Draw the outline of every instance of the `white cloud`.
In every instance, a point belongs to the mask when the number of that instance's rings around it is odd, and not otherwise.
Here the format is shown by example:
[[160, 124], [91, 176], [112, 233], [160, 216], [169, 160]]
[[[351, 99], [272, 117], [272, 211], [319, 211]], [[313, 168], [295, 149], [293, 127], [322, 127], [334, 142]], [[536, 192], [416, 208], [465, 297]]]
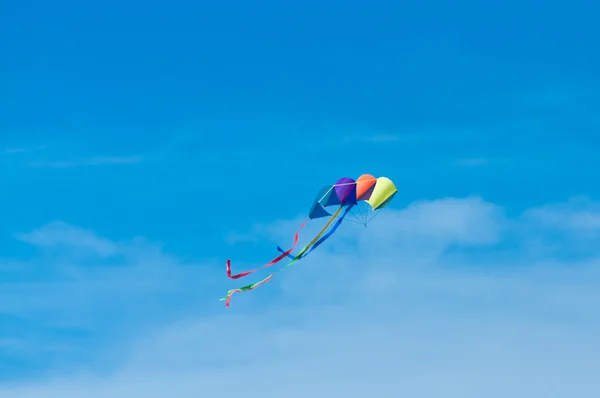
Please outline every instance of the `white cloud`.
[[[595, 369], [600, 368], [600, 318], [596, 310], [600, 302], [600, 257], [580, 259], [540, 256], [525, 243], [503, 250], [507, 237], [522, 239], [526, 232], [548, 227], [534, 216], [539, 210], [530, 210], [517, 219], [507, 220], [502, 208], [476, 197], [413, 203], [404, 210], [390, 210], [372, 222], [367, 230], [347, 224], [331, 241], [262, 288], [235, 296], [230, 309], [204, 310], [203, 315], [197, 315], [199, 303], [213, 303], [208, 285], [196, 304], [178, 303], [189, 310], [174, 319], [136, 334], [125, 349], [122, 340], [104, 349], [122, 352], [109, 374], [91, 374], [84, 370], [73, 373], [54, 372], [55, 377], [0, 388], [0, 398], [77, 397], [208, 397], [239, 394], [249, 397], [394, 397], [405, 396], [436, 397], [595, 397], [600, 390]], [[167, 257], [157, 246], [109, 241], [119, 252], [136, 253], [138, 259], [157, 257], [163, 266]], [[289, 240], [299, 223], [290, 221], [255, 228], [263, 236]], [[169, 267], [149, 277], [158, 281], [181, 268], [174, 259]], [[133, 280], [123, 269], [114, 269], [113, 283], [123, 276], [130, 284]], [[98, 253], [97, 246], [89, 244], [92, 235], [82, 234], [87, 248]], [[202, 274], [202, 278], [223, 277], [221, 267], [216, 267], [213, 274]], [[569, 225], [571, 217], [554, 220], [552, 225]], [[57, 242], [34, 234], [33, 242]], [[516, 267], [511, 263], [528, 261], [528, 268]], [[193, 287], [178, 280], [181, 290]], [[78, 281], [87, 287], [94, 281], [85, 279]]]
[[[184, 299], [194, 299], [215, 280], [209, 275], [202, 275], [200, 270], [204, 265], [184, 262], [164, 252], [161, 244], [149, 242], [139, 237], [122, 241], [114, 241], [97, 235], [91, 231], [56, 220], [28, 233], [15, 234], [17, 238], [40, 249], [38, 257], [16, 261], [8, 259], [1, 261], [3, 277], [0, 281], [0, 314], [37, 319], [44, 325], [64, 325], [91, 330], [98, 328], [120, 331], [132, 327], [141, 327], [171, 313], [178, 313], [178, 309], [172, 310], [173, 302]], [[115, 325], [105, 324], [113, 317], [120, 320]], [[50, 313], [52, 320], [46, 319]]]
[[531, 220], [536, 222], [545, 227], [582, 232], [600, 232], [600, 205], [589, 201], [587, 198], [573, 198], [567, 203], [549, 205], [527, 211], [524, 216]]
[[116, 244], [106, 239], [101, 238], [91, 231], [73, 226], [60, 221], [56, 221], [45, 225], [35, 230], [28, 233], [22, 233], [16, 234], [17, 238], [25, 242], [44, 248], [54, 248], [62, 246], [66, 246], [70, 249], [83, 249], [90, 250], [94, 253], [103, 257], [114, 255], [118, 250]]
[[415, 202], [403, 211], [391, 211], [373, 221], [373, 231], [360, 235], [369, 239], [375, 237], [383, 239], [387, 237], [398, 238], [400, 234], [404, 238], [419, 238], [447, 243], [455, 243], [467, 245], [474, 244], [490, 244], [496, 242], [503, 227], [504, 218], [502, 209], [477, 197], [471, 197], [464, 199], [456, 199], [452, 198], [430, 201]]

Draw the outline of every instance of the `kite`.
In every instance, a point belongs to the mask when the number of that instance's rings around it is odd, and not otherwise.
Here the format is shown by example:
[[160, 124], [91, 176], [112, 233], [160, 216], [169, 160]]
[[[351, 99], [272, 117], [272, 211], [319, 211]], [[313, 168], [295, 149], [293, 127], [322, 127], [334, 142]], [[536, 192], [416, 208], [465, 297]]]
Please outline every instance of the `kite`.
[[[397, 192], [395, 185], [389, 178], [385, 177], [376, 178], [368, 174], [363, 174], [356, 180], [346, 177], [339, 179], [335, 184], [323, 186], [319, 191], [309, 211], [307, 219], [302, 222], [295, 234], [292, 247], [285, 251], [278, 246], [277, 249], [281, 254], [266, 264], [258, 268], [237, 274], [232, 274], [230, 259], [226, 263], [227, 276], [231, 279], [239, 279], [265, 268], [271, 267], [286, 258], [292, 259], [289, 263], [277, 271], [272, 273], [262, 280], [236, 289], [229, 290], [227, 296], [221, 299], [225, 301], [226, 308], [230, 306], [231, 297], [235, 293], [253, 290], [269, 281], [279, 272], [289, 267], [306, 256], [332, 236], [345, 219], [365, 226], [390, 202]], [[313, 239], [295, 255], [292, 254], [298, 242], [300, 230], [312, 219], [330, 218]], [[329, 212], [334, 207], [338, 207], [333, 213]]]

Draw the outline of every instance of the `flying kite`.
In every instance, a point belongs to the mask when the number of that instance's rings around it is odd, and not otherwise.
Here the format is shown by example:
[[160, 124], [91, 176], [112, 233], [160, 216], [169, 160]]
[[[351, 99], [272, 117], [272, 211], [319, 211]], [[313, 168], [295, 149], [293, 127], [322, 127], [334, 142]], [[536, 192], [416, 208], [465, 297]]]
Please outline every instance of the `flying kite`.
[[[273, 278], [276, 273], [289, 267], [299, 260], [304, 258], [325, 241], [335, 232], [347, 216], [351, 216], [347, 220], [366, 226], [392, 199], [397, 192], [395, 185], [389, 178], [385, 177], [376, 178], [368, 174], [363, 174], [356, 180], [346, 177], [339, 179], [335, 184], [323, 186], [316, 197], [309, 211], [308, 217], [300, 226], [295, 234], [292, 247], [285, 251], [278, 246], [277, 249], [281, 254], [263, 266], [252, 270], [232, 275], [231, 270], [231, 263], [228, 259], [226, 263], [227, 276], [231, 279], [238, 279], [249, 275], [261, 269], [273, 266], [285, 258], [291, 258], [290, 262], [279, 270], [272, 273], [261, 281], [235, 289], [229, 290], [227, 296], [221, 299], [226, 301], [225, 306], [229, 307], [232, 295], [239, 292], [250, 291], [266, 283]], [[291, 255], [298, 242], [300, 230], [312, 219], [330, 217], [324, 226], [310, 242], [295, 255]], [[337, 207], [332, 214], [331, 209]]]

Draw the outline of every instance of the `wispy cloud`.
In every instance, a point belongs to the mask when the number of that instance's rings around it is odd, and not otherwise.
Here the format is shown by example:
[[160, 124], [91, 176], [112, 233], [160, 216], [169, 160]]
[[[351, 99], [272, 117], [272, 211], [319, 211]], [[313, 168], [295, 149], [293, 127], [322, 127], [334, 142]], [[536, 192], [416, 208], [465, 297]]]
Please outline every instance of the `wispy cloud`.
[[463, 157], [465, 158], [460, 158], [454, 162], [454, 166], [469, 168], [474, 168], [488, 166], [503, 166], [510, 165], [514, 160], [509, 158], [487, 157]]
[[138, 155], [134, 155], [132, 156], [118, 156], [94, 157], [71, 160], [41, 160], [29, 163], [30, 166], [35, 167], [64, 168], [83, 166], [92, 166], [115, 165], [130, 165], [137, 164], [143, 161], [143, 157]]
[[[15, 161], [23, 162], [32, 167], [66, 168], [82, 166], [124, 165], [130, 165], [139, 163], [143, 161], [144, 157], [140, 155], [116, 156], [101, 156], [73, 157], [58, 160], [49, 158], [48, 153], [49, 145], [39, 145], [28, 147], [7, 147], [1, 150], [0, 153], [7, 159], [11, 159]], [[40, 151], [45, 151], [46, 155], [44, 158], [40, 158]]]
[[400, 137], [399, 135], [379, 133], [380, 134], [371, 134], [365, 133], [367, 134], [347, 136], [345, 139], [346, 142], [364, 142], [378, 144], [394, 142], [401, 140], [401, 138], [410, 138], [408, 137]]
[[29, 152], [29, 149], [25, 148], [8, 148], [3, 151], [3, 152], [5, 155], [9, 155], [23, 153]]
[[28, 147], [8, 147], [2, 150], [2, 154], [7, 155], [19, 155], [32, 153], [47, 149], [48, 149], [48, 145], [38, 145], [40, 146]]
[[[54, 159], [50, 158], [48, 153], [49, 145], [39, 145], [30, 147], [8, 147], [2, 150], [0, 154], [4, 155], [5, 159], [25, 164], [31, 167], [66, 168], [92, 166], [129, 165], [137, 164], [144, 161], [144, 157], [140, 155], [116, 156], [92, 156], [72, 157], [70, 156], [65, 159], [55, 159], [61, 156], [54, 153]], [[46, 156], [42, 158], [39, 153], [45, 150]]]
[[[406, 131], [390, 132], [374, 130], [370, 128], [364, 128], [363, 130], [345, 134], [343, 141], [347, 143], [363, 143], [376, 145], [380, 144], [403, 143], [421, 143], [430, 141], [432, 139], [431, 134], [427, 134], [426, 132], [412, 131]], [[336, 143], [339, 141], [331, 141]]]

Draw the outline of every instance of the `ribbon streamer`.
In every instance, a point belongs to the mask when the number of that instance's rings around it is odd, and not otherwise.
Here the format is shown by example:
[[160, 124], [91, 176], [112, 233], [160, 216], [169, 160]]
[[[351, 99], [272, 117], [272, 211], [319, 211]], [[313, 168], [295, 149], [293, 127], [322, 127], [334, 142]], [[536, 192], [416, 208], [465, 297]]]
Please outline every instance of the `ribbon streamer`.
[[290, 255], [293, 250], [297, 244], [299, 239], [299, 231], [306, 225], [306, 221], [304, 221], [295, 234], [293, 246], [288, 250], [284, 252], [281, 249], [282, 254], [268, 263], [258, 268], [249, 271], [243, 272], [232, 276], [231, 269], [231, 263], [230, 259], [226, 260], [226, 266], [227, 276], [231, 279], [238, 279], [251, 274], [261, 269], [269, 267], [277, 263], [283, 259], [287, 256]]
[[[252, 290], [261, 285], [266, 283], [273, 278], [275, 274], [289, 267], [297, 261], [302, 258], [303, 254], [307, 252], [312, 246], [318, 242], [321, 237], [340, 213], [343, 207], [340, 206], [336, 212], [331, 217], [321, 230], [290, 262], [279, 270], [271, 274], [261, 281], [251, 284], [235, 289], [229, 290], [226, 297], [219, 299], [226, 301], [225, 306], [229, 308], [232, 295], [239, 292], [243, 292]], [[278, 257], [285, 258], [290, 253], [284, 253]], [[248, 271], [251, 273], [257, 270], [252, 271]]]

